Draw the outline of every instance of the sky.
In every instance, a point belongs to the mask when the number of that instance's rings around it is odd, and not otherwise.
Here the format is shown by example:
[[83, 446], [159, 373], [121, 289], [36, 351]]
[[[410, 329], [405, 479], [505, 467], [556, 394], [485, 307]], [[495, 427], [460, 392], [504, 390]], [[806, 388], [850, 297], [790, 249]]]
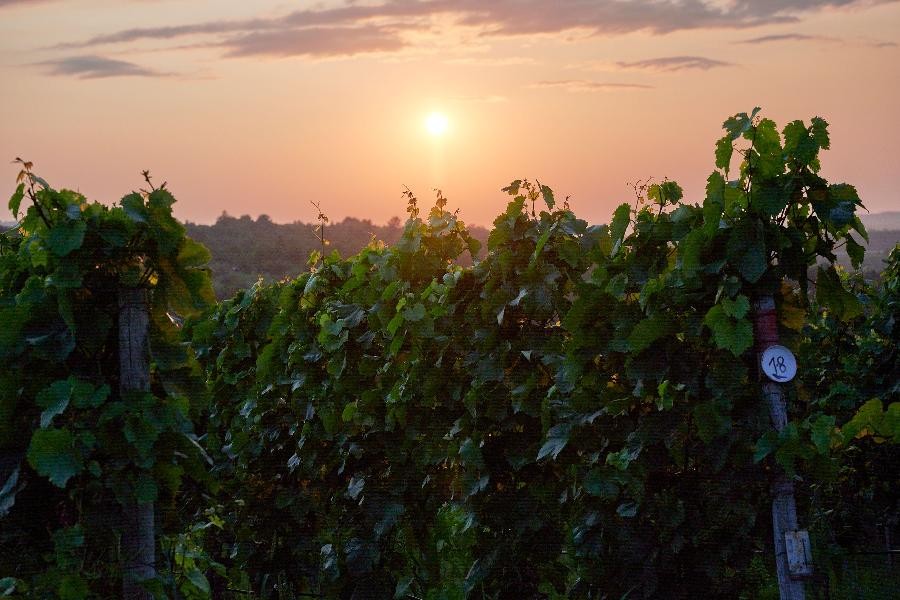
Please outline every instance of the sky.
[[[823, 174], [829, 181], [853, 183], [871, 213], [900, 209], [900, 0], [400, 0], [292, 2], [269, 0], [0, 0], [0, 191], [13, 191], [20, 156], [55, 187], [73, 189], [107, 204], [143, 185], [139, 172], [147, 168], [177, 196], [177, 217], [208, 224], [224, 212], [234, 216], [267, 214], [274, 222], [314, 221], [317, 201], [333, 222], [350, 216], [380, 223], [405, 214], [402, 193], [406, 185], [427, 205], [439, 187], [467, 223], [489, 225], [509, 199], [499, 190], [515, 178], [537, 179], [568, 199], [577, 215], [593, 223], [607, 222], [615, 206], [634, 197], [630, 183], [673, 178], [684, 187], [687, 201], [701, 202], [724, 118], [756, 107], [779, 124], [819, 116], [830, 122], [832, 149], [823, 155]], [[446, 117], [447, 131], [435, 135], [425, 124], [432, 112]]]

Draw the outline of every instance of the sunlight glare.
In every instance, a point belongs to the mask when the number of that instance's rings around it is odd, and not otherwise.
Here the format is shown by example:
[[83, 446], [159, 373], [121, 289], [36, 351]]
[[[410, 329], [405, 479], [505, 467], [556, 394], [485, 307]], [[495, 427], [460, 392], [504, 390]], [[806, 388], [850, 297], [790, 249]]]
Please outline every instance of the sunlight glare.
[[429, 133], [435, 136], [441, 136], [447, 131], [449, 124], [448, 118], [443, 113], [433, 112], [426, 118], [425, 123], [426, 128]]

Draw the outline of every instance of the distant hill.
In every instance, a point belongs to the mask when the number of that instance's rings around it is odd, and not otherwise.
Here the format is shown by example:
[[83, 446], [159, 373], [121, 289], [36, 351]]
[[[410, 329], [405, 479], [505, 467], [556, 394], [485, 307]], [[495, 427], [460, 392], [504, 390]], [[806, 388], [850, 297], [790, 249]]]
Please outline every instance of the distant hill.
[[859, 216], [867, 230], [871, 231], [890, 230], [900, 230], [900, 211], [889, 211], [877, 213], [864, 213]]
[[[871, 229], [867, 227], [870, 240], [866, 247], [866, 252], [861, 269], [867, 277], [876, 275], [883, 270], [885, 262], [892, 248], [900, 242], [900, 230], [887, 230]], [[845, 252], [838, 250], [837, 255], [838, 262], [849, 269], [851, 265], [849, 258]]]
[[[317, 237], [317, 224], [297, 222], [286, 224], [275, 224], [266, 215], [254, 220], [249, 215], [236, 218], [223, 213], [213, 225], [186, 224], [189, 236], [207, 246], [212, 254], [211, 266], [216, 293], [219, 298], [228, 297], [239, 289], [248, 287], [260, 277], [267, 281], [273, 281], [288, 277], [294, 277], [308, 268], [307, 263], [310, 254], [317, 250], [321, 251], [321, 245]], [[340, 222], [327, 224], [324, 236], [328, 242], [327, 251], [337, 250], [341, 256], [347, 257], [357, 253], [374, 238], [389, 245], [398, 242], [403, 229], [403, 223], [396, 216], [387, 225], [379, 226], [366, 219], [347, 218]], [[471, 234], [482, 242], [483, 253], [489, 231], [482, 227], [469, 227]]]

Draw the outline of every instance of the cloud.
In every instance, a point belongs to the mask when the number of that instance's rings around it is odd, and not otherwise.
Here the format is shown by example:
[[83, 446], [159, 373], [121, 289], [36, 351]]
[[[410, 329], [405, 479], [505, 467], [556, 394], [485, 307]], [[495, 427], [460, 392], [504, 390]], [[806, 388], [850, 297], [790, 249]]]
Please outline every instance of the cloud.
[[601, 82], [579, 79], [570, 79], [568, 80], [553, 80], [539, 81], [532, 84], [528, 87], [537, 88], [556, 88], [563, 89], [570, 92], [591, 92], [621, 90], [653, 89], [654, 86], [643, 84], [612, 82]]
[[672, 72], [686, 70], [709, 70], [713, 68], [731, 66], [731, 63], [699, 56], [668, 56], [631, 62], [621, 61], [616, 63], [618, 67], [628, 70], [647, 70]]
[[128, 76], [165, 77], [171, 75], [142, 67], [134, 63], [92, 55], [84, 55], [40, 62], [39, 65], [45, 67], [50, 75], [67, 76], [73, 76], [83, 79], [93, 79]]
[[828, 37], [794, 33], [786, 33], [784, 34], [775, 34], [762, 36], [738, 41], [737, 43], [744, 44], [761, 44], [777, 42], [790, 41], [838, 41], [833, 38]]
[[249, 34], [229, 39], [223, 44], [227, 49], [227, 56], [255, 56], [263, 55], [280, 57], [293, 56], [325, 57], [348, 56], [365, 53], [397, 51], [405, 47], [406, 43], [393, 31], [378, 27], [342, 27], [340, 28], [320, 28], [280, 31], [269, 31]]
[[0, 0], [0, 9], [10, 6], [22, 5], [26, 5], [42, 3], [49, 0]]
[[93, 37], [85, 41], [59, 44], [56, 48], [82, 48], [101, 45], [133, 42], [145, 39], [166, 40], [188, 36], [225, 34], [239, 32], [250, 32], [271, 29], [276, 26], [276, 22], [263, 20], [246, 20], [231, 22], [215, 21], [195, 24], [145, 28], [132, 28]]
[[538, 64], [538, 61], [530, 57], [462, 57], [443, 61], [447, 64], [469, 66], [502, 67], [522, 65], [533, 65]]
[[379, 4], [350, 3], [327, 9], [293, 11], [279, 17], [224, 21], [212, 21], [161, 27], [133, 28], [98, 36], [69, 46], [86, 47], [134, 42], [140, 40], [168, 40], [191, 36], [213, 36], [212, 45], [221, 46], [227, 56], [333, 56], [398, 51], [413, 45], [404, 33], [439, 33], [434, 24], [468, 28], [481, 37], [551, 34], [577, 31], [587, 35], [613, 35], [644, 31], [656, 34], [698, 29], [738, 29], [770, 24], [798, 22], [804, 14], [827, 9], [858, 8], [900, 0], [733, 0], [726, 3], [716, 0], [616, 0], [587, 2], [576, 0], [549, 2], [538, 0], [386, 0]]

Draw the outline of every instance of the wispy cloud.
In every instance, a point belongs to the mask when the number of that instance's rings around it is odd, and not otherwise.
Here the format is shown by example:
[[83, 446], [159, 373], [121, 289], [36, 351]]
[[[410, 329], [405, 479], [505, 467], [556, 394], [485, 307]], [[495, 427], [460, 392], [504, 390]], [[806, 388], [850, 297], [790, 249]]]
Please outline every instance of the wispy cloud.
[[538, 0], [387, 0], [379, 5], [352, 3], [326, 9], [294, 11], [279, 17], [191, 23], [170, 26], [126, 29], [67, 45], [81, 47], [128, 43], [140, 40], [170, 40], [191, 36], [211, 36], [210, 45], [220, 46], [227, 56], [334, 56], [376, 52], [397, 52], [413, 45], [406, 33], [429, 34], [436, 18], [473, 31], [481, 37], [549, 34], [576, 31], [589, 35], [612, 35], [643, 31], [658, 34], [697, 29], [738, 29], [770, 24], [798, 22], [803, 15], [824, 9], [865, 7], [899, 0], [737, 0], [727, 3], [710, 0], [646, 0], [591, 2], [573, 0], [550, 2]]
[[405, 47], [407, 43], [394, 31], [375, 26], [363, 27], [336, 27], [281, 31], [266, 31], [249, 34], [229, 39], [225, 44], [228, 56], [274, 56], [278, 57], [295, 56], [320, 57], [349, 56], [368, 53], [397, 51]]
[[630, 62], [620, 61], [616, 63], [619, 68], [629, 70], [646, 70], [670, 72], [688, 70], [701, 70], [705, 71], [715, 68], [733, 66], [733, 64], [728, 62], [699, 56], [667, 56]]
[[155, 77], [168, 77], [172, 74], [155, 71], [130, 62], [112, 59], [94, 55], [84, 55], [45, 61], [37, 64], [46, 69], [49, 74], [60, 76], [72, 76], [84, 79], [93, 79], [128, 76]]
[[653, 89], [653, 86], [644, 84], [613, 82], [602, 82], [580, 79], [569, 79], [567, 80], [551, 80], [539, 81], [532, 84], [528, 87], [535, 88], [556, 88], [571, 92], [593, 92], [623, 90], [636, 90]]
[[11, 6], [22, 5], [29, 5], [47, 2], [49, 0], [0, 0], [0, 9]]
[[534, 65], [539, 63], [534, 58], [526, 57], [462, 57], [443, 61], [448, 64], [467, 66], [502, 67], [521, 65]]
[[832, 37], [794, 33], [786, 33], [782, 34], [775, 34], [767, 35], [741, 40], [736, 43], [743, 44], [761, 44], [782, 42], [799, 41], [834, 42], [840, 41]]

